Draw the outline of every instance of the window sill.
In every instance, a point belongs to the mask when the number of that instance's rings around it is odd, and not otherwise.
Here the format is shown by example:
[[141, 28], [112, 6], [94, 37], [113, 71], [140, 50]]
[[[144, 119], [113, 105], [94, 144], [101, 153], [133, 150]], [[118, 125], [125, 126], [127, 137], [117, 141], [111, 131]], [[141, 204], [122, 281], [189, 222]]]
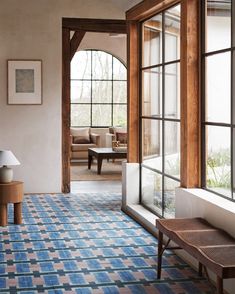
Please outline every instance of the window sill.
[[131, 204], [133, 205], [127, 205], [124, 211], [126, 213], [134, 219], [139, 223], [146, 229], [154, 235], [157, 236], [157, 231], [155, 223], [156, 223], [156, 219], [158, 219], [158, 217], [154, 214], [145, 208], [141, 205], [135, 204]]

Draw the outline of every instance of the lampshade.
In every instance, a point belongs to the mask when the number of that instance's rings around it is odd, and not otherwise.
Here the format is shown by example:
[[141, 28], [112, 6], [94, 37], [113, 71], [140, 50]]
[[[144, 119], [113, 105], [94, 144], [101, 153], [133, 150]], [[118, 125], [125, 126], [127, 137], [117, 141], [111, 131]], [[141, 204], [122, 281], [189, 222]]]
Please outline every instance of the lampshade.
[[20, 163], [14, 155], [10, 150], [0, 150], [0, 166], [5, 166], [16, 165], [20, 165]]

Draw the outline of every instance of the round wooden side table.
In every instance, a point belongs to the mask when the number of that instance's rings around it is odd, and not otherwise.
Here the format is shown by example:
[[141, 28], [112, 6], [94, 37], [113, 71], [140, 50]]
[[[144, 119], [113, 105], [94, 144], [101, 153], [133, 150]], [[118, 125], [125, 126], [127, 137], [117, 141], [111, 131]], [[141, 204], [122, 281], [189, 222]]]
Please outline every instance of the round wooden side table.
[[0, 226], [6, 226], [8, 222], [8, 218], [7, 207], [8, 203], [13, 203], [14, 205], [14, 223], [17, 224], [21, 224], [22, 222], [22, 211], [23, 191], [23, 182], [17, 181], [13, 181], [9, 183], [0, 183]]

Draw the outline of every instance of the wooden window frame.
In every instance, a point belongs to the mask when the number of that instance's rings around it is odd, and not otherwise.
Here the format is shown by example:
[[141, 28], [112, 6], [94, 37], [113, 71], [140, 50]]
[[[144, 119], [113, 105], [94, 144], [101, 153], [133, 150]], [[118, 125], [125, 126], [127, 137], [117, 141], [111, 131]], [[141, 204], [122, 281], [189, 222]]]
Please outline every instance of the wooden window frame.
[[[177, 30], [178, 36], [171, 32], [171, 35], [177, 36], [177, 40], [176, 57], [169, 60], [165, 60], [166, 48], [166, 35], [170, 33], [166, 29], [166, 22], [167, 12], [169, 12], [169, 9], [166, 9], [161, 12], [153, 16], [156, 17], [161, 16], [161, 26], [160, 30], [162, 35], [160, 43], [161, 43], [162, 56], [157, 62], [153, 63], [141, 64], [140, 67], [141, 76], [143, 76], [143, 72], [151, 68], [152, 70], [157, 69], [161, 72], [162, 79], [161, 83], [162, 91], [161, 95], [157, 95], [162, 102], [161, 109], [161, 115], [157, 116], [156, 117], [150, 114], [143, 113], [143, 94], [140, 94], [141, 105], [140, 118], [140, 126], [142, 130], [140, 132], [140, 139], [142, 143], [146, 143], [146, 139], [143, 139], [143, 133], [142, 133], [144, 121], [157, 122], [159, 123], [159, 129], [155, 130], [157, 138], [160, 143], [160, 147], [162, 151], [160, 156], [162, 161], [161, 167], [159, 166], [154, 168], [145, 163], [145, 159], [143, 153], [144, 148], [140, 145], [140, 164], [141, 162], [140, 173], [141, 182], [140, 184], [141, 188], [140, 201], [143, 206], [161, 218], [164, 217], [173, 217], [167, 213], [166, 202], [167, 197], [166, 186], [167, 181], [171, 180], [177, 182], [180, 186], [180, 178], [173, 175], [168, 172], [167, 173], [165, 161], [167, 155], [166, 150], [166, 143], [165, 139], [167, 136], [166, 130], [166, 126], [168, 123], [173, 124], [175, 123], [177, 126], [181, 124], [179, 116], [173, 118], [166, 116], [165, 110], [166, 96], [165, 88], [166, 86], [166, 66], [176, 65], [176, 70], [178, 70], [180, 66], [179, 52], [180, 50], [178, 41], [180, 37], [180, 30]], [[161, 198], [161, 208], [155, 205], [150, 205], [144, 202], [143, 184], [143, 175], [142, 173], [144, 169], [152, 172], [160, 177], [161, 177], [161, 187], [160, 191], [158, 191], [160, 195], [157, 197]], [[145, 33], [146, 22], [141, 22], [142, 26], [142, 55], [145, 55], [143, 45], [145, 38], [143, 42], [143, 37]], [[141, 89], [145, 88], [142, 77]], [[172, 9], [175, 7], [175, 5], [169, 8]], [[150, 23], [152, 19], [148, 19], [147, 22], [150, 21]], [[143, 59], [143, 56], [140, 57]], [[161, 133], [160, 128], [162, 131]]]
[[140, 35], [141, 31], [140, 26], [141, 21], [149, 18], [177, 4], [181, 4], [181, 43], [180, 48], [181, 52], [180, 57], [181, 63], [180, 67], [181, 75], [180, 87], [181, 99], [181, 160], [180, 164], [181, 168], [180, 174], [181, 180], [181, 187], [190, 188], [201, 186], [201, 172], [200, 165], [201, 151], [200, 112], [200, 85], [199, 81], [200, 63], [199, 53], [200, 41], [200, 29], [199, 9], [200, 1], [198, 0], [144, 0], [126, 12], [126, 16], [128, 27], [128, 83], [127, 81], [129, 108], [128, 113], [129, 123], [128, 127], [129, 135], [129, 148], [132, 150], [130, 158], [130, 162], [139, 162], [139, 153], [140, 147], [139, 136], [140, 118], [139, 120], [140, 94], [140, 88], [139, 65], [141, 56], [140, 47]]

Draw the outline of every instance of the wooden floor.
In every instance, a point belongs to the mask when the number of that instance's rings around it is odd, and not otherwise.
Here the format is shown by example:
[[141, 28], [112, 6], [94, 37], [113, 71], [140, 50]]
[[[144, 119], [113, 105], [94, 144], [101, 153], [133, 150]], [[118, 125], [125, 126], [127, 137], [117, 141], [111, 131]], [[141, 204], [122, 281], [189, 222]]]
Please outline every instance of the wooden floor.
[[71, 193], [86, 193], [90, 192], [91, 193], [102, 192], [106, 192], [121, 193], [122, 189], [122, 182], [120, 181], [72, 181], [71, 184]]

